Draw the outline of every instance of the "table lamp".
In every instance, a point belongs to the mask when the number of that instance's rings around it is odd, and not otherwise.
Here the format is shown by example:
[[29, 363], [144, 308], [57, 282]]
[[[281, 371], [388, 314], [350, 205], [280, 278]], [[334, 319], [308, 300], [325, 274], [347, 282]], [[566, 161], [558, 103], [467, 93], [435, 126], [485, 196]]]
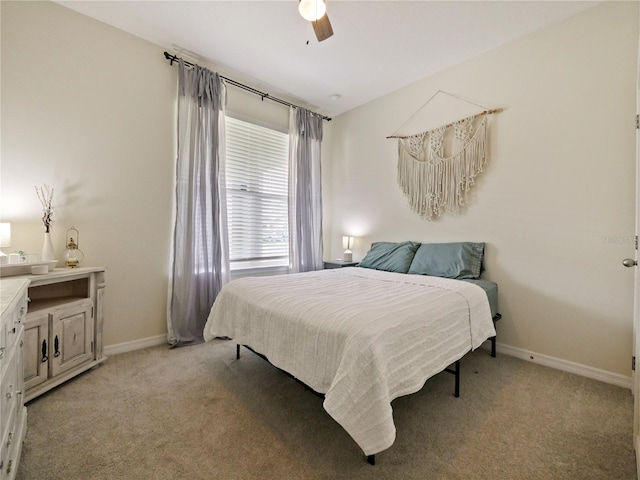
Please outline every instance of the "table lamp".
[[345, 249], [343, 255], [343, 261], [346, 262], [352, 262], [352, 253], [351, 248], [353, 244], [354, 240], [354, 237], [348, 236], [343, 236], [343, 248]]

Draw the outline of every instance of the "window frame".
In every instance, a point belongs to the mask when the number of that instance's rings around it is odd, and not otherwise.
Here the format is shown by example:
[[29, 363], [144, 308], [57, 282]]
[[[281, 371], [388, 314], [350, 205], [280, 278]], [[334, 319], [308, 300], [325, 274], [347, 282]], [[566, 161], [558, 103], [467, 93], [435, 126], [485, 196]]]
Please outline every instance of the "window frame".
[[[271, 130], [283, 134], [287, 136], [287, 145], [289, 145], [289, 132], [287, 127], [280, 126], [254, 118], [249, 116], [227, 111], [225, 114], [225, 178], [227, 193], [227, 212], [229, 211], [230, 194], [231, 190], [228, 183], [229, 161], [227, 153], [229, 142], [227, 132], [228, 119], [247, 123], [251, 125]], [[231, 278], [235, 278], [245, 276], [255, 276], [279, 274], [289, 273], [289, 250], [287, 246], [287, 253], [286, 258], [281, 265], [267, 265], [261, 266], [248, 262], [243, 265], [238, 261], [233, 261], [229, 260], [230, 274]], [[289, 161], [288, 154], [289, 149], [287, 147], [286, 168], [286, 181], [285, 185], [288, 190]], [[228, 239], [229, 249], [231, 252], [231, 229], [229, 221], [228, 232]], [[288, 214], [288, 199], [287, 201], [287, 216]], [[286, 220], [288, 226], [288, 216]], [[230, 215], [227, 213], [229, 219]]]

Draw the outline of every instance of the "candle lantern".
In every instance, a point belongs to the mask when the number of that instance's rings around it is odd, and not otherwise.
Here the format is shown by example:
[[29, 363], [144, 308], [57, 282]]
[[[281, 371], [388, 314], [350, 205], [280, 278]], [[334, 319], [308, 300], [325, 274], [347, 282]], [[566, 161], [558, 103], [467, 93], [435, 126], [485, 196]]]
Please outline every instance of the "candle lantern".
[[[67, 232], [66, 236], [67, 244], [65, 251], [65, 262], [66, 266], [72, 268], [77, 267], [79, 263], [83, 260], [84, 254], [79, 248], [79, 232], [75, 227], [71, 227]], [[74, 231], [75, 233], [75, 241], [74, 238]]]

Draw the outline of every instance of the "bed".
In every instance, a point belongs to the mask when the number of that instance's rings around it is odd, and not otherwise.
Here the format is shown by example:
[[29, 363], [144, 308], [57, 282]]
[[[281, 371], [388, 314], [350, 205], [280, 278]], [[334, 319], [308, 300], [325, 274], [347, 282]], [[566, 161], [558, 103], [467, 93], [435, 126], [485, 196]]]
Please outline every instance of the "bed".
[[497, 315], [497, 284], [479, 279], [484, 244], [471, 244], [481, 245], [479, 262], [469, 278], [449, 278], [417, 272], [433, 271], [415, 263], [433, 254], [432, 244], [421, 253], [422, 244], [414, 242], [376, 242], [359, 266], [269, 277], [247, 277], [234, 280], [223, 287], [215, 301], [204, 330], [205, 341], [220, 337], [232, 338], [238, 345], [244, 345], [317, 392], [324, 395], [323, 407], [352, 437], [373, 464], [374, 455], [392, 446], [396, 434], [391, 403], [394, 398], [419, 391], [429, 378], [455, 364], [467, 353], [496, 336], [493, 320]]

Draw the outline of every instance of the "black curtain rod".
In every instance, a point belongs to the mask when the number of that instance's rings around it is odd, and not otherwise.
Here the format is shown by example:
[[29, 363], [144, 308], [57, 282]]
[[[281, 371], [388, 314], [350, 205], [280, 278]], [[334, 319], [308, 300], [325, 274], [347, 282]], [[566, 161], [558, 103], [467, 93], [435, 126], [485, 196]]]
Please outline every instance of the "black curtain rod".
[[[291, 103], [270, 95], [270, 94], [263, 92], [228, 78], [221, 75], [219, 76], [227, 83], [255, 94], [259, 96], [264, 100], [265, 98], [290, 107], [299, 108], [303, 108], [299, 106]], [[172, 55], [165, 51], [164, 54], [165, 58], [170, 61], [171, 65], [180, 58], [176, 55]], [[330, 117], [325, 116], [312, 112], [316, 115], [320, 116], [323, 120], [331, 121]], [[184, 65], [192, 67], [196, 64], [183, 60]]]

